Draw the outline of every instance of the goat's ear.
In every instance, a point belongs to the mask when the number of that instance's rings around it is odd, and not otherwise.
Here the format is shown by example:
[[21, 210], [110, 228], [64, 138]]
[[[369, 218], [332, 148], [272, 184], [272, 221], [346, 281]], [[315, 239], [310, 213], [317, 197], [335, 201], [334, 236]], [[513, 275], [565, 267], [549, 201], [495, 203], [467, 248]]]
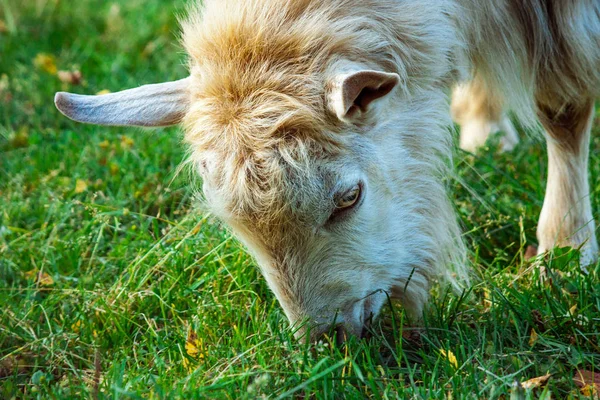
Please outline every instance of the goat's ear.
[[400, 78], [398, 74], [371, 70], [361, 70], [361, 71], [344, 74], [335, 78], [329, 98], [330, 102], [330, 106], [340, 120], [350, 122], [367, 112], [374, 102], [388, 95], [396, 86], [399, 82]]
[[190, 77], [178, 81], [142, 86], [137, 88], [104, 95], [92, 96], [87, 96], [61, 92], [57, 93], [55, 97], [55, 106], [67, 117], [79, 122], [101, 125], [155, 127], [174, 125], [180, 123], [187, 111], [190, 103], [190, 97], [188, 89], [190, 84]]

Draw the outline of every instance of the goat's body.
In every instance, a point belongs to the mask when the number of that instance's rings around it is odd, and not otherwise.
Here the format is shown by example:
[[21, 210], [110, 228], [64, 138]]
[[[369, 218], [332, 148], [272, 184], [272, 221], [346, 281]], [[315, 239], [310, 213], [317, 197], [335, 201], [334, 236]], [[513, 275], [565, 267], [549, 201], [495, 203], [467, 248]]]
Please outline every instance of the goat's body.
[[493, 95], [502, 95], [508, 104], [524, 122], [530, 123], [535, 119], [536, 103], [559, 109], [566, 104], [579, 102], [582, 98], [597, 97], [600, 93], [600, 2], [593, 0], [575, 0], [571, 1], [555, 0], [458, 0], [465, 13], [456, 18], [458, 28], [463, 33], [468, 57], [474, 70], [484, 79]]
[[475, 78], [467, 88], [459, 91], [452, 112], [463, 128], [460, 145], [469, 150], [483, 143], [488, 133], [496, 126], [505, 131], [504, 144], [514, 145], [514, 134], [503, 110], [509, 107], [528, 127], [534, 127], [539, 120], [544, 128], [548, 142], [549, 170], [546, 194], [538, 228], [539, 251], [544, 252], [557, 245], [568, 245], [581, 248], [583, 264], [593, 262], [597, 257], [598, 250], [589, 194], [587, 163], [589, 138], [594, 107], [594, 99], [600, 95], [600, 2], [592, 0], [511, 0], [489, 1], [460, 0], [469, 17], [457, 19], [457, 25], [464, 35], [468, 58]]

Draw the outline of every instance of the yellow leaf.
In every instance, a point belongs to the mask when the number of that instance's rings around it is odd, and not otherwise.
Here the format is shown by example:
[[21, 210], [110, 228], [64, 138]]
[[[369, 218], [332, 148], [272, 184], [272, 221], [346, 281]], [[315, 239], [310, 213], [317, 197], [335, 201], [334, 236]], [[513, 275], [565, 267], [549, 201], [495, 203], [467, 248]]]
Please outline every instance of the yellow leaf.
[[529, 341], [529, 345], [532, 347], [535, 345], [538, 339], [538, 335], [536, 331], [532, 328]]
[[86, 182], [84, 180], [78, 179], [76, 182], [75, 193], [78, 194], [85, 192], [87, 190], [88, 186]]
[[38, 276], [38, 283], [41, 285], [46, 286], [50, 286], [54, 284], [54, 280], [53, 279], [49, 274], [45, 272], [41, 272]]
[[96, 95], [103, 95], [111, 93], [111, 91], [107, 89], [103, 89], [105, 90], [102, 90], [96, 93]]
[[189, 356], [194, 357], [199, 353], [199, 351], [195, 343], [196, 342], [191, 341], [187, 340], [185, 346], [186, 351]]
[[189, 372], [192, 372], [193, 370], [193, 369], [190, 364], [188, 360], [184, 358], [183, 361], [183, 365], [185, 369]]
[[190, 327], [185, 345], [186, 352], [189, 356], [194, 357], [203, 358], [203, 345], [202, 341], [193, 330], [191, 327]]
[[54, 284], [54, 280], [53, 279], [49, 274], [45, 272], [39, 271], [36, 268], [25, 273], [25, 277], [28, 279], [33, 279], [35, 280], [37, 284], [45, 286], [50, 286]]
[[600, 394], [600, 373], [587, 370], [578, 370], [573, 379], [574, 383], [579, 387], [582, 394], [586, 396], [594, 398]]
[[71, 325], [71, 329], [76, 333], [78, 333], [80, 332], [80, 328], [82, 324], [81, 320], [78, 320], [78, 321]]
[[121, 137], [121, 145], [122, 149], [126, 150], [131, 148], [134, 144], [134, 140], [129, 137], [124, 135], [122, 136]]
[[551, 376], [551, 374], [546, 374], [546, 375], [530, 379], [526, 381], [521, 384], [524, 389], [532, 389], [544, 386], [548, 381]]
[[25, 272], [25, 277], [28, 279], [33, 279], [39, 271], [35, 270], [36, 269]]
[[105, 140], [101, 142], [98, 146], [102, 149], [108, 149], [106, 148], [110, 147], [110, 142], [107, 140]]
[[575, 312], [577, 308], [577, 304], [573, 305], [569, 310], [569, 314], [572, 316], [575, 315]]
[[39, 68], [50, 74], [54, 75], [57, 73], [57, 69], [54, 56], [44, 53], [40, 53], [36, 55], [34, 61], [34, 65]]
[[201, 228], [201, 224], [197, 224], [199, 225], [196, 225], [190, 233], [190, 235], [197, 235], [199, 232]]
[[452, 351], [450, 350], [447, 351], [447, 352], [443, 349], [440, 350], [440, 351], [443, 357], [447, 359], [451, 365], [452, 365], [456, 368], [458, 368], [458, 363], [456, 357]]
[[597, 389], [592, 385], [586, 385], [580, 389], [581, 393], [585, 396], [590, 397], [596, 396], [597, 392]]

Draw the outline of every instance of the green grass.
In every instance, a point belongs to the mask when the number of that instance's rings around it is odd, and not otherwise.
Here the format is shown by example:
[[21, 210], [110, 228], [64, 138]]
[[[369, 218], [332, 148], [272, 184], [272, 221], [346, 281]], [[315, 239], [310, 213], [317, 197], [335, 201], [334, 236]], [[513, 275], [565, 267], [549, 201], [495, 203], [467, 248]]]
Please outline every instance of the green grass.
[[[465, 231], [478, 281], [467, 296], [461, 298], [438, 290], [426, 315], [425, 328], [418, 333], [406, 327], [401, 308], [394, 304], [376, 325], [373, 339], [352, 342], [342, 349], [327, 344], [307, 345], [293, 340], [284, 315], [251, 260], [236, 241], [211, 218], [196, 210], [193, 186], [175, 171], [185, 157], [180, 130], [111, 129], [76, 124], [59, 115], [52, 105], [53, 92], [63, 90], [90, 93], [185, 77], [185, 59], [177, 40], [177, 15], [185, 11], [185, 1], [135, 0], [102, 1], [0, 0], [0, 398], [254, 398], [258, 397], [351, 398], [509, 398], [512, 383], [551, 373], [547, 388], [525, 393], [525, 397], [585, 398], [572, 380], [576, 371], [600, 367], [600, 268], [596, 265], [587, 276], [579, 272], [577, 252], [562, 250], [544, 262], [552, 279], [541, 282], [538, 268], [523, 259], [526, 246], [535, 243], [535, 226], [542, 202], [546, 169], [544, 149], [541, 142], [527, 139], [511, 154], [499, 154], [493, 144], [476, 157], [459, 153], [453, 194]], [[82, 70], [83, 86], [67, 85], [40, 66], [40, 54], [52, 55], [59, 70]], [[595, 211], [600, 202], [600, 138], [592, 142], [591, 179]], [[454, 354], [456, 365], [441, 350]], [[530, 342], [533, 329], [539, 337]]]

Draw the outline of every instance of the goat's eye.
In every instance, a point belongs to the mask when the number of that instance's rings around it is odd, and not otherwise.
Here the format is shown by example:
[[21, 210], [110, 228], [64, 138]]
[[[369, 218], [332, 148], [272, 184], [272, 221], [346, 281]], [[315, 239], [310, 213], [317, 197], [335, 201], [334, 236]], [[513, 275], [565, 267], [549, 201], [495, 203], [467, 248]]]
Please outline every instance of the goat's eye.
[[338, 210], [347, 209], [353, 206], [357, 203], [360, 198], [361, 192], [361, 187], [357, 183], [353, 188], [346, 192], [336, 200], [336, 209]]

